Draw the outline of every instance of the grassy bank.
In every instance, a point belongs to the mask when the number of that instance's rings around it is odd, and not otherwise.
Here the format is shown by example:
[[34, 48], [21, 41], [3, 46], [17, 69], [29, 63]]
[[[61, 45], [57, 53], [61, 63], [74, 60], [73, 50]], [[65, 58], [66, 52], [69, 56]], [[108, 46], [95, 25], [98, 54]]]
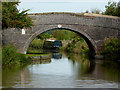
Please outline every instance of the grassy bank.
[[22, 54], [18, 53], [16, 48], [11, 44], [7, 46], [3, 46], [2, 49], [2, 66], [4, 67], [13, 66], [17, 66], [15, 65], [20, 66], [26, 64], [26, 62], [29, 63], [31, 61], [30, 58], [26, 58], [24, 54]]
[[24, 56], [29, 57], [40, 56], [38, 57], [42, 56], [51, 56], [51, 54], [27, 54]]
[[27, 53], [28, 54], [44, 54], [43, 49], [39, 48], [41, 49], [37, 49], [35, 48], [29, 47]]

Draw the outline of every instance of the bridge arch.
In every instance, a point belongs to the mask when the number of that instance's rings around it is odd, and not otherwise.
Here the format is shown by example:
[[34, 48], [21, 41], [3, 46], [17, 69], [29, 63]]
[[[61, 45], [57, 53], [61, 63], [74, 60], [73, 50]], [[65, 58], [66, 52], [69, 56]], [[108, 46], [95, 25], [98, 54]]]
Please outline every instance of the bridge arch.
[[[103, 15], [94, 14], [90, 14], [68, 13], [63, 13], [65, 12], [59, 13], [54, 12], [52, 13], [33, 14], [29, 15], [32, 19], [33, 18], [34, 25], [30, 30], [28, 27], [25, 34], [22, 34], [22, 30], [13, 28], [9, 28], [6, 30], [4, 30], [2, 34], [3, 34], [2, 39], [3, 43], [6, 45], [11, 44], [9, 43], [14, 43], [18, 51], [18, 52], [26, 54], [24, 53], [26, 53], [29, 46], [29, 45], [33, 39], [42, 33], [47, 31], [50, 30], [54, 29], [61, 28], [67, 29], [75, 32], [79, 34], [84, 38], [88, 45], [91, 51], [92, 51], [98, 55], [101, 50], [103, 45], [104, 45], [105, 40], [106, 36], [108, 38], [115, 37], [119, 37], [120, 35], [120, 18], [118, 17], [109, 16]], [[58, 27], [58, 25], [62, 25], [62, 27]]]
[[46, 28], [42, 28], [39, 30], [38, 30], [32, 34], [26, 42], [23, 48], [24, 53], [26, 54], [27, 52], [27, 50], [31, 42], [39, 35], [47, 31], [53, 30], [56, 29], [65, 29], [71, 31], [72, 31], [80, 35], [86, 42], [89, 48], [93, 55], [97, 54], [96, 53], [96, 52], [95, 48], [96, 50], [96, 45], [94, 40], [90, 37], [91, 36], [87, 34], [87, 33], [80, 30], [74, 29], [76, 28], [66, 27], [59, 28], [57, 27], [51, 27], [51, 25], [48, 29], [48, 26], [46, 30]]

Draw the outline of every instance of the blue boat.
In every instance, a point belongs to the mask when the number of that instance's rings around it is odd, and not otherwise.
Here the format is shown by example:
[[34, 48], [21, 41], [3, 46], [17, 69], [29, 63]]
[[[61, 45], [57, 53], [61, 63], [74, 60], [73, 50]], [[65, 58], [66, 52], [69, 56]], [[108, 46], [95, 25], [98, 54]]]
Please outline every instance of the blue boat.
[[43, 48], [46, 49], [59, 49], [59, 47], [62, 47], [62, 42], [57, 40], [53, 40], [55, 41], [44, 41]]

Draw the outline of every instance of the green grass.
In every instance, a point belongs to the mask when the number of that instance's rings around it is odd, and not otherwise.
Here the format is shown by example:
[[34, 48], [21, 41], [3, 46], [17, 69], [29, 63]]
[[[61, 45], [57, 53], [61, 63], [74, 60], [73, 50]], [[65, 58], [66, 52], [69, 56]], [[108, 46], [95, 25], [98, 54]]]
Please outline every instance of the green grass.
[[47, 56], [52, 54], [26, 54], [25, 56], [29, 57], [40, 56]]
[[37, 49], [29, 47], [27, 53], [28, 54], [44, 54], [43, 49]]

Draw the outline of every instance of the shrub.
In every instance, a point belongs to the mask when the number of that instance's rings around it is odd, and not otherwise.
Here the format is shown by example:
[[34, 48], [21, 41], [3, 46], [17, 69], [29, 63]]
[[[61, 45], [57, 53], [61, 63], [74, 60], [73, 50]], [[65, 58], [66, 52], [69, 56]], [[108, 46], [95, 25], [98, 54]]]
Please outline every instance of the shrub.
[[76, 46], [72, 43], [68, 43], [67, 50], [67, 52], [73, 52], [73, 50], [75, 47]]
[[41, 48], [42, 49], [43, 48], [44, 40], [41, 40], [37, 38], [36, 38], [31, 42], [30, 47], [40, 49]]
[[30, 27], [34, 26], [33, 25], [32, 18], [30, 18], [26, 12], [29, 10], [23, 10], [25, 11], [19, 12], [19, 9], [18, 11], [17, 7], [19, 3], [20, 2], [2, 2], [2, 28], [5, 29], [9, 27], [12, 28], [22, 28], [20, 29]]
[[17, 53], [17, 49], [11, 44], [10, 45], [4, 46], [2, 48], [2, 65], [3, 67], [16, 65], [20, 65], [28, 60], [25, 56], [24, 54]]
[[82, 54], [83, 53], [84, 54], [88, 54], [89, 49], [87, 44], [83, 38], [79, 37], [75, 38], [70, 44], [69, 42], [66, 48], [66, 51], [71, 53]]
[[116, 60], [120, 59], [120, 39], [118, 38], [109, 38], [111, 39], [107, 39], [106, 38], [105, 43], [103, 47], [103, 51], [102, 49], [101, 53], [104, 57], [106, 59], [112, 60]]

